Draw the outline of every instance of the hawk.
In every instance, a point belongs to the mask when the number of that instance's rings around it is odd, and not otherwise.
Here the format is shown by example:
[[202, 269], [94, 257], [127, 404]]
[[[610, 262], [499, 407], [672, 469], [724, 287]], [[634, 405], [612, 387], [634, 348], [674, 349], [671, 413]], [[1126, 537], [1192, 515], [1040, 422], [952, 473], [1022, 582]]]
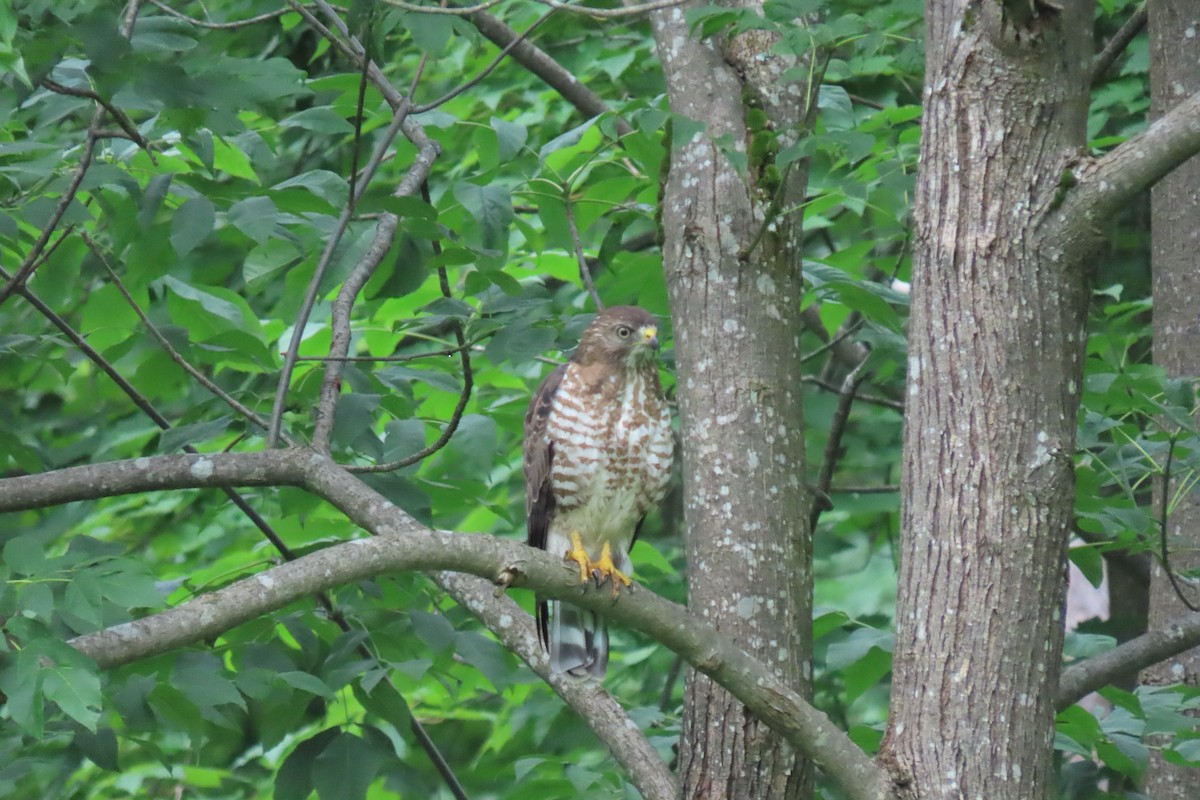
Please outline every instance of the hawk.
[[[629, 553], [646, 513], [663, 499], [669, 480], [674, 450], [669, 408], [662, 391], [655, 357], [659, 347], [656, 319], [639, 307], [621, 306], [602, 310], [589, 325], [569, 362], [550, 372], [535, 394], [525, 416], [524, 463], [529, 545], [564, 555], [579, 566], [580, 581], [611, 582], [614, 594], [629, 584], [632, 571]], [[608, 661], [607, 626], [603, 616], [556, 601], [538, 602], [537, 615], [539, 639], [549, 651], [552, 671], [600, 679], [605, 675]]]

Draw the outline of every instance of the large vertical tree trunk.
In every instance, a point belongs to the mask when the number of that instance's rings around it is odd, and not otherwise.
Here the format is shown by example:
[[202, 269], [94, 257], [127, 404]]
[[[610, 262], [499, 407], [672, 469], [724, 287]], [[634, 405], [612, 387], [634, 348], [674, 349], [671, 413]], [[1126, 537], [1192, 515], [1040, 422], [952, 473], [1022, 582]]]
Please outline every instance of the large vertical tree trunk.
[[1066, 253], [1041, 225], [1054, 210], [1068, 157], [1084, 145], [1092, 3], [1066, 0], [1058, 12], [1049, 2], [927, 0], [927, 62], [920, 177], [918, 181], [902, 503], [902, 548], [891, 720], [883, 757], [920, 800], [985, 797], [991, 800], [1032, 800], [1047, 796], [1052, 780], [1053, 699], [1062, 654], [1065, 552], [1075, 493], [1072, 467], [1088, 290], [1079, 252]]
[[[1154, 310], [1154, 360], [1172, 376], [1196, 378], [1200, 373], [1200, 266], [1196, 260], [1200, 249], [1200, 158], [1193, 157], [1156, 185], [1152, 192], [1152, 263]], [[1200, 64], [1197, 60], [1200, 25], [1200, 8], [1194, 0], [1160, 0], [1150, 3], [1152, 117], [1158, 118], [1200, 88]], [[1192, 492], [1168, 519], [1168, 537], [1173, 556], [1171, 566], [1176, 572], [1197, 567], [1200, 561], [1195, 555], [1200, 546], [1200, 497]], [[1200, 797], [1200, 771], [1168, 764], [1153, 749], [1142, 792], [1159, 800], [1179, 800]], [[1159, 628], [1187, 611], [1160, 565], [1156, 560], [1151, 573], [1149, 628]], [[1148, 684], [1200, 683], [1200, 649], [1194, 649], [1146, 670], [1141, 679]], [[1194, 604], [1200, 597], [1189, 587], [1183, 588]], [[1178, 490], [1181, 478], [1176, 476], [1169, 490], [1172, 494]]]
[[[753, 164], [743, 179], [713, 142], [723, 136], [744, 152], [747, 136], [745, 99], [752, 96], [782, 134], [785, 147], [805, 117], [806, 86], [780, 82], [777, 75], [793, 62], [765, 54], [773, 41], [756, 33], [730, 42], [695, 40], [678, 8], [655, 14], [654, 31], [667, 79], [672, 112], [706, 124], [704, 132], [673, 152], [663, 200], [664, 261], [674, 320], [679, 408], [685, 435], [683, 451], [685, 518], [687, 524], [690, 607], [806, 696], [809, 692], [811, 632], [811, 560], [800, 389], [799, 312], [802, 287], [798, 218], [783, 219], [759, 239], [770, 198], [758, 182], [762, 165]], [[680, 764], [685, 798], [787, 800], [810, 793], [810, 769], [779, 736], [753, 717], [725, 690], [694, 671], [687, 680]], [[781, 207], [794, 207], [804, 194], [805, 174], [793, 169]]]

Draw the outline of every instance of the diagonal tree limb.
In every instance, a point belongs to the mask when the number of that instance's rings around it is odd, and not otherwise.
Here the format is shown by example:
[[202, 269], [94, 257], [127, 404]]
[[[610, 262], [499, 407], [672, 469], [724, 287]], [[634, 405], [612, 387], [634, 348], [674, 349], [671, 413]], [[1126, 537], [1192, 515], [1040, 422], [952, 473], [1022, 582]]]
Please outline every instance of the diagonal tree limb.
[[1148, 20], [1147, 6], [1144, 4], [1137, 9], [1133, 13], [1113, 36], [1093, 62], [1090, 83], [1092, 87], [1097, 86], [1103, 79], [1106, 73], [1125, 50], [1135, 37], [1144, 29]]
[[443, 571], [430, 576], [436, 583], [489, 628], [506, 648], [515, 653], [569, 705], [581, 719], [585, 719], [623, 767], [646, 800], [675, 800], [679, 795], [679, 783], [645, 736], [629, 734], [632, 723], [618, 702], [597, 682], [583, 682], [550, 670], [548, 657], [538, 643], [535, 630], [528, 613], [507, 596], [494, 597], [493, 585], [479, 578], [455, 572]]
[[1200, 152], [1200, 93], [1196, 93], [1181, 102], [1143, 131], [1097, 159], [1085, 159], [1065, 170], [1058, 197], [1054, 201], [1057, 206], [1054, 221], [1070, 244], [1086, 246], [1095, 241], [1103, 227], [1103, 222], [1141, 192], [1151, 187], [1180, 164]]
[[427, 529], [328, 458], [312, 451], [293, 449], [259, 453], [155, 457], [81, 467], [0, 481], [0, 511], [155, 489], [297, 482], [342, 511], [356, 524], [378, 536], [336, 545], [242, 580], [168, 611], [75, 639], [72, 643], [104, 666], [126, 663], [203, 639], [302, 598], [351, 582], [403, 570], [452, 570], [526, 586], [549, 598], [567, 599], [583, 608], [603, 612], [613, 621], [646, 634], [683, 656], [690, 664], [725, 687], [823, 769], [852, 800], [881, 800], [890, 796], [887, 775], [839, 729], [763, 665], [723, 639], [717, 632], [682, 608], [638, 585], [614, 602], [606, 587], [581, 591], [575, 571], [546, 552], [492, 536], [455, 534]]
[[[484, 11], [474, 11], [466, 17], [479, 31], [494, 44], [503, 49], [509, 48], [510, 57], [545, 82], [585, 116], [591, 118], [612, 110], [608, 104], [599, 96], [584, 85], [572, 74], [545, 52], [522, 36], [528, 36], [528, 31], [522, 35], [491, 14]], [[624, 120], [618, 119], [616, 123], [618, 134], [624, 135], [632, 130]]]
[[1103, 687], [1122, 677], [1131, 675], [1145, 668], [1200, 645], [1200, 613], [1193, 612], [1179, 618], [1165, 628], [1147, 632], [1108, 651], [1066, 668], [1061, 676], [1055, 702], [1056, 709], [1060, 711], [1079, 701], [1086, 695]]

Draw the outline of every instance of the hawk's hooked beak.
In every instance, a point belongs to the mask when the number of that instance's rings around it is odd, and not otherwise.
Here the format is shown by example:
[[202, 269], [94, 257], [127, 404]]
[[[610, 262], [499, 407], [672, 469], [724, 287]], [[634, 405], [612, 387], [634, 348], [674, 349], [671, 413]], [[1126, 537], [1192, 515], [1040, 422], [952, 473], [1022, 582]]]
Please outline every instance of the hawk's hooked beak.
[[653, 351], [657, 351], [660, 345], [657, 336], [657, 328], [654, 326], [647, 326], [639, 329], [639, 333], [642, 337], [643, 343]]

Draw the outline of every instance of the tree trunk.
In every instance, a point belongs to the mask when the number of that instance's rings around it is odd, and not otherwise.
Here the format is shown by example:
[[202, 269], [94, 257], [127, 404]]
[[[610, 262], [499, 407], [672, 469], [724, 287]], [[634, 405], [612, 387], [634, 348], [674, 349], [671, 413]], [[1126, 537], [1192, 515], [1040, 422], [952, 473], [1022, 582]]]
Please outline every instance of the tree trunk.
[[[1192, 157], [1152, 189], [1152, 262], [1154, 313], [1153, 355], [1155, 363], [1164, 368], [1169, 376], [1194, 378], [1200, 374], [1200, 285], [1196, 259], [1200, 245], [1200, 158]], [[1193, 0], [1160, 0], [1150, 3], [1151, 77], [1152, 117], [1159, 118], [1191, 93], [1200, 92], [1200, 65], [1197, 61], [1197, 33], [1200, 29], [1200, 9]], [[1200, 566], [1200, 560], [1194, 555], [1200, 547], [1200, 498], [1193, 491], [1180, 504], [1168, 520], [1168, 540], [1172, 555], [1171, 568], [1177, 572]], [[1166, 763], [1153, 748], [1142, 792], [1159, 800], [1178, 800], [1200, 797], [1200, 771]], [[1187, 611], [1157, 560], [1151, 570], [1149, 628], [1158, 629]], [[1147, 669], [1141, 678], [1144, 684], [1200, 684], [1200, 649], [1194, 649]], [[1169, 496], [1178, 490], [1182, 476], [1173, 476]], [[1200, 602], [1196, 592], [1185, 585], [1191, 603]]]
[[[811, 556], [800, 384], [800, 304], [802, 288], [799, 215], [778, 220], [771, 230], [762, 229], [771, 198], [759, 182], [766, 165], [752, 163], [745, 179], [735, 170], [714, 141], [724, 136], [744, 153], [748, 136], [744, 98], [753, 97], [787, 145], [806, 117], [807, 87], [777, 78], [794, 60], [765, 55], [773, 40], [757, 31], [730, 41], [697, 41], [677, 8], [654, 14], [654, 31], [667, 80], [671, 110], [679, 117], [706, 123], [704, 132], [674, 150], [663, 199], [664, 261], [674, 321], [679, 410], [687, 438], [682, 449], [689, 566], [689, 606], [805, 696], [810, 694], [811, 622]], [[779, 800], [805, 797], [811, 792], [811, 771], [782, 738], [750, 715], [729, 693], [702, 675], [691, 671], [686, 685], [680, 768], [685, 798]], [[804, 194], [806, 174], [793, 169], [780, 207], [793, 207]]]
[[1034, 800], [1048, 795], [1052, 786], [1053, 701], [1061, 660], [1066, 551], [1074, 501], [1073, 461], [1088, 291], [1081, 253], [1064, 250], [1044, 223], [1057, 206], [1060, 177], [1085, 140], [1092, 2], [1065, 0], [1059, 13], [1047, 2], [928, 0], [925, 105], [917, 197], [902, 495], [902, 546], [891, 718], [882, 756], [903, 786], [921, 800], [987, 797], [991, 800]]

